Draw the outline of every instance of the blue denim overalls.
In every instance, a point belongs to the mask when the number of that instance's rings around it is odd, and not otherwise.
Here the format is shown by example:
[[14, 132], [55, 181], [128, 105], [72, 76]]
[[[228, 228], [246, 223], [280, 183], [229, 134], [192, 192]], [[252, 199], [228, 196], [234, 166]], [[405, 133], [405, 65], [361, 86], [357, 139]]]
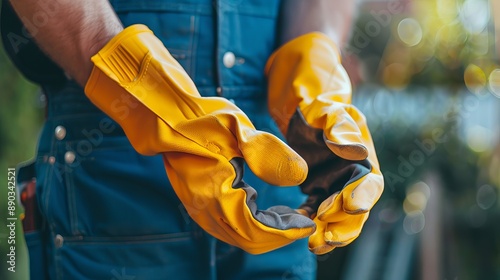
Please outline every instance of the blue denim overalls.
[[[90, 103], [79, 86], [70, 81], [63, 88], [43, 87], [48, 100], [47, 120], [41, 133], [36, 161], [38, 203], [46, 223], [44, 230], [25, 235], [29, 246], [33, 280], [45, 277], [44, 268], [50, 279], [298, 279], [315, 279], [316, 259], [307, 249], [307, 240], [303, 239], [291, 245], [263, 255], [250, 255], [237, 248], [225, 244], [208, 235], [191, 220], [169, 184], [160, 156], [150, 157], [139, 155], [131, 146], [120, 127]], [[277, 19], [280, 0], [143, 0], [110, 0], [124, 26], [142, 22], [153, 30], [193, 79], [202, 95], [226, 97], [246, 112], [257, 128], [277, 134], [278, 130], [268, 113], [265, 80], [263, 74], [264, 65], [271, 52], [276, 48]], [[298, 188], [277, 188], [265, 184], [247, 169], [244, 180], [258, 190], [259, 197], [257, 201], [261, 209], [280, 204], [298, 207], [305, 199]], [[129, 110], [125, 103], [116, 105], [116, 110]]]

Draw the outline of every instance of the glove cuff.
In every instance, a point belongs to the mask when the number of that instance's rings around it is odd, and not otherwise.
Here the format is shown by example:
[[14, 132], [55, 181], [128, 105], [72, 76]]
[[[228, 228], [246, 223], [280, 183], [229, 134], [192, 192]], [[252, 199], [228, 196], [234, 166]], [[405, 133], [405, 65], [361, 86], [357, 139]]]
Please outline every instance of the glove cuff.
[[339, 49], [331, 39], [324, 34], [317, 32], [313, 32], [298, 37], [285, 44], [272, 54], [268, 60], [265, 69], [265, 73], [268, 79], [268, 89], [269, 93], [268, 102], [271, 115], [277, 123], [281, 131], [286, 135], [289, 122], [297, 107], [302, 110], [321, 95], [329, 95], [323, 98], [329, 102], [333, 101], [347, 104], [351, 103], [351, 89], [349, 80], [342, 67]]
[[312, 52], [313, 49], [316, 48], [318, 43], [323, 44], [325, 48], [331, 51], [332, 58], [335, 58], [337, 63], [341, 63], [341, 58], [340, 51], [334, 41], [329, 38], [326, 34], [319, 32], [310, 32], [295, 38], [289, 41], [277, 49], [269, 58], [266, 64], [265, 69], [265, 74], [268, 75], [273, 65], [278, 58], [283, 52], [291, 59], [291, 55], [295, 59], [302, 57], [306, 54]]
[[148, 40], [150, 43], [152, 38], [159, 41], [154, 35], [150, 29], [144, 25], [137, 24], [126, 28], [112, 39], [95, 55], [91, 59], [95, 65], [99, 68], [109, 77], [123, 85], [127, 83], [135, 81], [138, 78], [142, 61], [148, 52], [148, 48], [141, 43], [141, 40], [130, 39], [138, 36], [145, 37], [149, 37]]

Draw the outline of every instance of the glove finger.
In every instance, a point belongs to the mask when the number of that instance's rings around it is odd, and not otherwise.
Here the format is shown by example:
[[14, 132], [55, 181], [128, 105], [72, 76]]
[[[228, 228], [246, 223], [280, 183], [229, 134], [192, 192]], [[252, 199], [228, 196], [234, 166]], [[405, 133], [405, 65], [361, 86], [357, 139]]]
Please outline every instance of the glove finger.
[[[328, 215], [329, 217], [334, 216], [334, 214], [343, 212], [342, 209], [342, 196], [340, 192], [336, 192], [323, 201], [320, 205], [317, 212], [317, 219], [323, 221], [323, 216]], [[324, 222], [328, 222], [330, 221], [326, 221]]]
[[362, 214], [366, 212], [358, 211], [354, 213], [350, 213], [345, 211], [345, 201], [346, 201], [345, 197], [346, 193], [342, 191], [331, 196], [324, 201], [323, 202], [318, 209], [317, 215], [316, 219], [329, 223], [334, 223], [342, 221], [351, 217], [356, 214]]
[[344, 211], [343, 202], [344, 201], [342, 193], [336, 193], [328, 198], [322, 203], [318, 209], [318, 214], [316, 219], [327, 223], [337, 223], [343, 221], [352, 217], [352, 215]]
[[331, 223], [327, 223], [325, 230], [324, 237], [326, 243], [332, 246], [340, 247], [345, 246], [349, 244], [357, 238], [361, 232], [363, 226], [367, 219], [368, 219], [369, 213], [365, 213], [360, 215], [350, 215], [350, 217], [339, 222]]
[[334, 198], [330, 197], [324, 201], [322, 203], [318, 209], [318, 213], [317, 218], [323, 221], [332, 222], [336, 222], [343, 217], [340, 213], [344, 212], [350, 215], [361, 214], [370, 211], [371, 209], [380, 197], [383, 191], [383, 177], [378, 174], [370, 173], [349, 184], [340, 192], [340, 196]]
[[371, 210], [382, 194], [384, 186], [383, 178], [381, 174], [370, 173], [366, 176], [350, 184], [342, 191], [343, 195], [343, 207], [344, 211], [351, 214], [364, 213]]
[[295, 186], [301, 184], [307, 177], [307, 164], [303, 158], [285, 143], [272, 134], [255, 129], [248, 117], [235, 105], [221, 98], [204, 98], [199, 103], [206, 115], [185, 122], [177, 123], [175, 127], [177, 131], [182, 131], [185, 136], [215, 153], [223, 155], [228, 160], [242, 156], [255, 175], [270, 184], [278, 186]]
[[329, 223], [315, 218], [314, 221], [316, 223], [317, 227], [316, 231], [309, 237], [309, 250], [318, 255], [327, 253], [338, 247], [343, 247], [353, 242], [358, 237], [361, 232], [362, 228], [370, 213], [366, 213], [359, 215], [349, 215], [342, 212], [337, 213], [346, 217], [337, 222]]
[[315, 232], [309, 237], [308, 243], [308, 247], [311, 252], [317, 255], [322, 255], [332, 251], [335, 247], [327, 243], [324, 237], [325, 230], [327, 225], [327, 223], [316, 220], [315, 219], [316, 225], [317, 227]]
[[340, 104], [331, 105], [333, 112], [328, 115], [324, 129], [324, 140], [329, 149], [339, 157], [349, 160], [362, 160], [368, 158], [368, 150], [365, 144], [365, 138], [360, 128], [360, 124], [356, 120], [365, 125], [364, 116], [359, 113], [354, 106]]
[[[311, 143], [318, 143], [322, 149], [326, 145], [329, 151], [344, 159], [351, 160], [362, 160], [366, 158], [368, 154], [368, 150], [363, 143], [362, 132], [359, 128], [354, 120], [345, 111], [343, 107], [336, 103], [326, 102], [316, 99], [309, 105], [301, 110], [297, 109], [291, 118], [286, 136], [289, 142], [293, 146], [311, 145]], [[329, 112], [324, 112], [326, 107]], [[322, 134], [317, 134], [319, 130]]]
[[[258, 177], [270, 184], [280, 186], [297, 186], [306, 179], [308, 170], [306, 161], [291, 148], [274, 135], [254, 129], [250, 121], [243, 112], [233, 105], [229, 105], [224, 102], [215, 102], [221, 100], [211, 99], [206, 107], [217, 108], [217, 104], [221, 103], [228, 108], [232, 106], [233, 112], [222, 110], [222, 113], [215, 113], [191, 120], [178, 123], [175, 127], [177, 131], [182, 131], [183, 136], [197, 143], [194, 150], [187, 150], [191, 145], [177, 147], [178, 150], [184, 150], [189, 153], [202, 155], [200, 151], [205, 151], [209, 154], [218, 154], [223, 156], [226, 162], [236, 157], [243, 157], [250, 168]], [[203, 149], [199, 149], [199, 144], [203, 145]]]
[[254, 130], [246, 129], [245, 132], [238, 135], [238, 140], [240, 149], [250, 169], [260, 178], [270, 184], [280, 186], [295, 186], [300, 184], [306, 179], [308, 170], [307, 164], [303, 158], [287, 145], [275, 136], [265, 132]]

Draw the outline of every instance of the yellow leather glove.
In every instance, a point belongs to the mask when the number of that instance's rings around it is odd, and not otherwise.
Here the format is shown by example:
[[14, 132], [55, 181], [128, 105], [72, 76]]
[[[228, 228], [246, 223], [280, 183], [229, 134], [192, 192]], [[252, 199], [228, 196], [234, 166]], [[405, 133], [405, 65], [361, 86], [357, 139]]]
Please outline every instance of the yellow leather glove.
[[302, 191], [309, 195], [308, 200], [300, 207], [303, 213], [313, 218], [317, 225], [317, 230], [309, 239], [309, 249], [316, 254], [323, 254], [329, 252], [335, 248], [349, 244], [359, 235], [371, 209], [383, 192], [383, 177], [380, 171], [373, 143], [363, 114], [351, 104], [351, 87], [349, 78], [341, 64], [339, 52], [334, 43], [323, 33], [310, 33], [301, 36], [280, 47], [269, 59], [266, 66], [266, 74], [268, 78], [270, 112], [287, 139], [290, 146], [306, 160], [309, 168], [308, 178], [301, 185]]
[[192, 218], [206, 231], [220, 240], [239, 247], [253, 254], [264, 253], [311, 235], [315, 229], [315, 223], [287, 206], [277, 206], [264, 210], [258, 210], [255, 201], [257, 195], [255, 190], [243, 181], [243, 166], [245, 161], [255, 174], [270, 184], [285, 186], [299, 184], [306, 178], [307, 166], [304, 160], [289, 147], [273, 135], [256, 130], [245, 114], [235, 105], [223, 98], [205, 98], [200, 96], [192, 80], [159, 40], [145, 25], [133, 25], [120, 33], [92, 58], [95, 66], [85, 88], [86, 95], [101, 109], [121, 125], [135, 149], [142, 154], [151, 155], [159, 153], [163, 155], [167, 174], [176, 193]]

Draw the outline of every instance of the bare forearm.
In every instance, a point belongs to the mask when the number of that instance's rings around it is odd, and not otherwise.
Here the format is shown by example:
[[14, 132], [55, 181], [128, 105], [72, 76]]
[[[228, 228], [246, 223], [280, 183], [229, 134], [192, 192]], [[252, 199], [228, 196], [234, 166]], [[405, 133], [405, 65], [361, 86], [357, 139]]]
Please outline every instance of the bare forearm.
[[43, 51], [59, 65], [74, 79], [84, 87], [92, 69], [92, 63], [89, 58], [96, 53], [115, 35], [124, 28], [112, 9], [108, 1], [104, 0], [51, 0], [47, 1], [37, 0], [11, 0], [11, 4], [29, 32]]
[[280, 24], [281, 28], [281, 42], [286, 42], [294, 38], [309, 32], [318, 31], [325, 33], [340, 46], [343, 46], [348, 40], [351, 30], [352, 22], [357, 1], [345, 0], [285, 0], [281, 9], [281, 20]]

